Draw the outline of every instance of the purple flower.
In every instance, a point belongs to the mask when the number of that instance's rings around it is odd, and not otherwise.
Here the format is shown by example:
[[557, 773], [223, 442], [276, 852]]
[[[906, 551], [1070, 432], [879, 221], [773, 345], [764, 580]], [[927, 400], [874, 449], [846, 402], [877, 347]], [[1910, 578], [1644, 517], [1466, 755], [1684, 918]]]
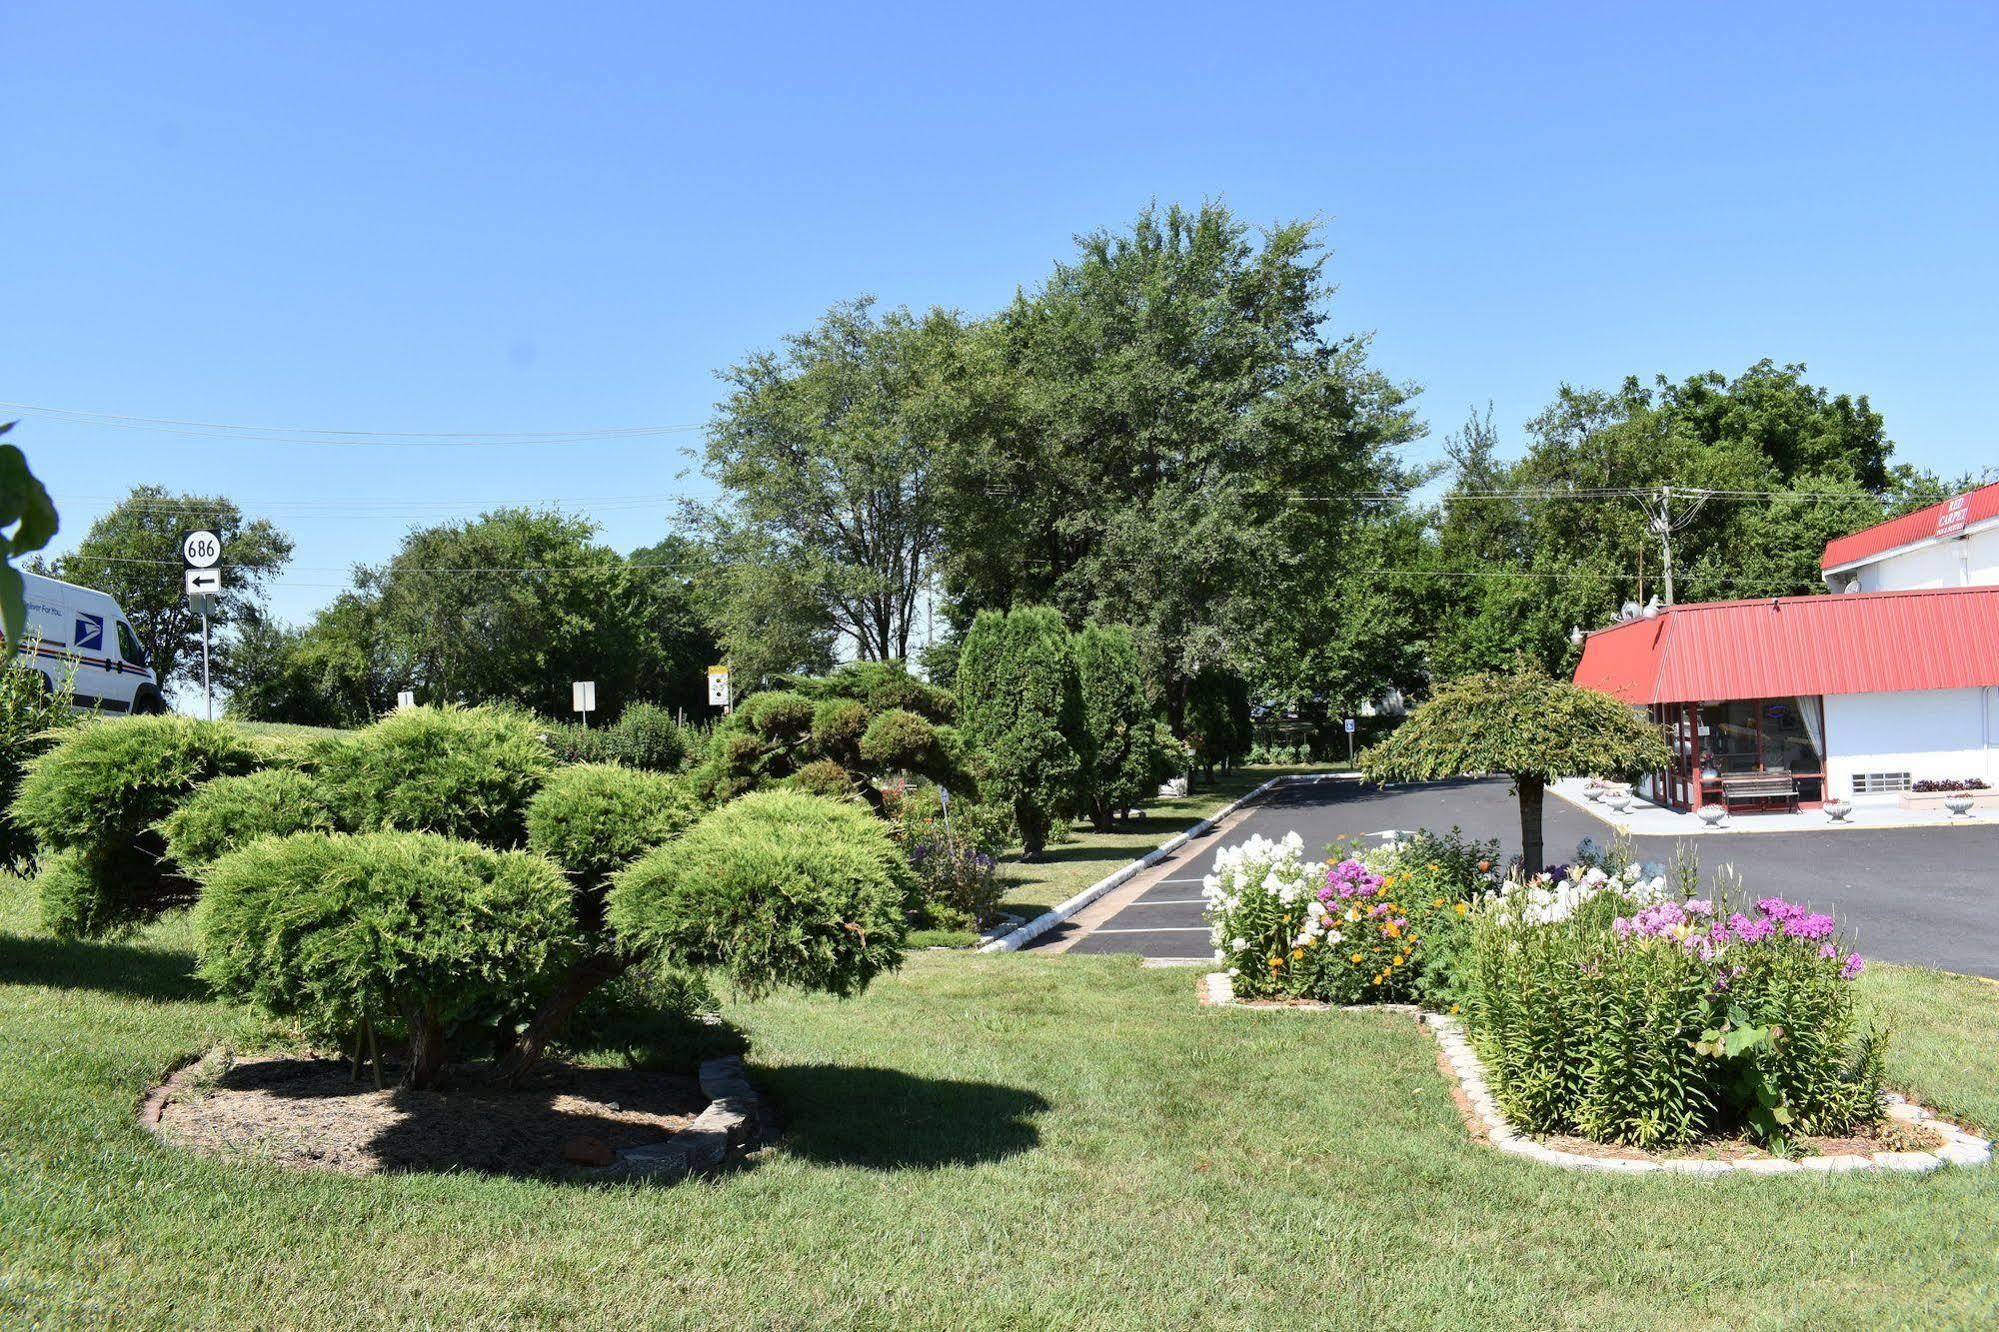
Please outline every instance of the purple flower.
[[1861, 955], [1855, 953], [1848, 956], [1839, 973], [1841, 978], [1845, 980], [1852, 980], [1859, 976], [1864, 968], [1865, 962]]
[[1782, 923], [1782, 931], [1788, 936], [1808, 940], [1825, 938], [1834, 933], [1836, 926], [1832, 917], [1824, 913], [1809, 913], [1790, 917]]
[[1821, 945], [1819, 952], [1820, 958], [1830, 960], [1838, 955], [1838, 950], [1835, 944], [1829, 942]]
[[1702, 899], [1690, 899], [1683, 904], [1684, 911], [1690, 915], [1706, 916], [1711, 917], [1716, 913], [1713, 901]]

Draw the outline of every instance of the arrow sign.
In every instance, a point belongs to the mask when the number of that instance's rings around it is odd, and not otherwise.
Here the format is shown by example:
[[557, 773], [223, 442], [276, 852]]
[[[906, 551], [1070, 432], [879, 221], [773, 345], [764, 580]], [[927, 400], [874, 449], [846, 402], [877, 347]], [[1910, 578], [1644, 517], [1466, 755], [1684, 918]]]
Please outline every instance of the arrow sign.
[[191, 597], [199, 595], [214, 596], [220, 594], [223, 584], [222, 570], [216, 568], [191, 568], [184, 571], [184, 584], [186, 594]]

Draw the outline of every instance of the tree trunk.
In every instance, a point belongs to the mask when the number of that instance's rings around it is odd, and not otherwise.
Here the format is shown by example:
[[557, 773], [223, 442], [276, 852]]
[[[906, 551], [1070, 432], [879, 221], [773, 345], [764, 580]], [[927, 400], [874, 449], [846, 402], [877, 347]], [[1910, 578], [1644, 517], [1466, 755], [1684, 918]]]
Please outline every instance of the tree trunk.
[[571, 965], [554, 990], [542, 1004], [495, 1072], [496, 1080], [515, 1086], [545, 1054], [549, 1045], [561, 1034], [583, 1002], [598, 989], [625, 971], [631, 964], [631, 959], [614, 953], [599, 951], [588, 954]]
[[1514, 776], [1518, 797], [1521, 829], [1523, 878], [1530, 878], [1544, 867], [1543, 824], [1544, 782], [1540, 777]]
[[408, 1014], [410, 1031], [408, 1055], [401, 1083], [404, 1087], [427, 1088], [434, 1086], [444, 1073], [447, 1061], [443, 1024], [433, 1004], [426, 1004]]
[[1018, 802], [1015, 807], [1016, 823], [1021, 833], [1023, 853], [1023, 859], [1030, 859], [1039, 855], [1045, 848], [1048, 830], [1046, 822], [1041, 813], [1031, 802]]

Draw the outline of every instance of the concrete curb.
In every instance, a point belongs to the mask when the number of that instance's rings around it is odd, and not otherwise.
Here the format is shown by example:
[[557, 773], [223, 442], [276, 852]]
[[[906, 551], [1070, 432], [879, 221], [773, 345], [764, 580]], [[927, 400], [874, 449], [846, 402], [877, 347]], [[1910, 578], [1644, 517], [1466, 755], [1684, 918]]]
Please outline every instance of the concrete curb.
[[1663, 830], [1642, 829], [1621, 818], [1616, 811], [1551, 784], [1546, 788], [1546, 793], [1603, 824], [1615, 833], [1636, 838], [1700, 838], [1731, 835], [1768, 836], [1800, 835], [1821, 832], [1891, 831], [1916, 829], [1992, 828], [1999, 825], [1999, 819], [1968, 817], [1942, 819], [1934, 817], [1862, 823], [1836, 822], [1828, 818], [1808, 826], [1762, 826], [1730, 820], [1725, 826], [1711, 827], [1695, 824]]
[[979, 953], [1015, 952], [1059, 925], [1093, 902], [1196, 838], [1207, 835], [1221, 820], [1278, 786], [1321, 782], [1338, 774], [1288, 774], [1270, 779], [1234, 802], [1136, 860], [1130, 862], [1070, 898], [1004, 935], [980, 947]]
[[703, 1061], [699, 1069], [699, 1084], [711, 1102], [693, 1123], [661, 1142], [623, 1150], [606, 1172], [606, 1177], [667, 1182], [718, 1168], [729, 1157], [775, 1140], [773, 1117], [767, 1103], [749, 1082], [740, 1056], [726, 1056]]

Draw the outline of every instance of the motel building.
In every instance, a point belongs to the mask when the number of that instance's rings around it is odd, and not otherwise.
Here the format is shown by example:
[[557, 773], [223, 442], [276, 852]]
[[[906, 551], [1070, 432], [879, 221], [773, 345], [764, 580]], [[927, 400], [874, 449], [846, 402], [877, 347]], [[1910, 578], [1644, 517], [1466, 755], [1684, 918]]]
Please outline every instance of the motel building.
[[1662, 608], [1587, 635], [1574, 680], [1644, 709], [1665, 729], [1676, 759], [1671, 770], [1641, 781], [1636, 793], [1670, 809], [1686, 811], [1723, 803], [1733, 810], [1815, 808], [1837, 798], [1862, 806], [1897, 803], [1916, 781], [1980, 778], [1999, 789], [1999, 483], [1830, 542], [1821, 562], [1830, 595], [1684, 604]]

